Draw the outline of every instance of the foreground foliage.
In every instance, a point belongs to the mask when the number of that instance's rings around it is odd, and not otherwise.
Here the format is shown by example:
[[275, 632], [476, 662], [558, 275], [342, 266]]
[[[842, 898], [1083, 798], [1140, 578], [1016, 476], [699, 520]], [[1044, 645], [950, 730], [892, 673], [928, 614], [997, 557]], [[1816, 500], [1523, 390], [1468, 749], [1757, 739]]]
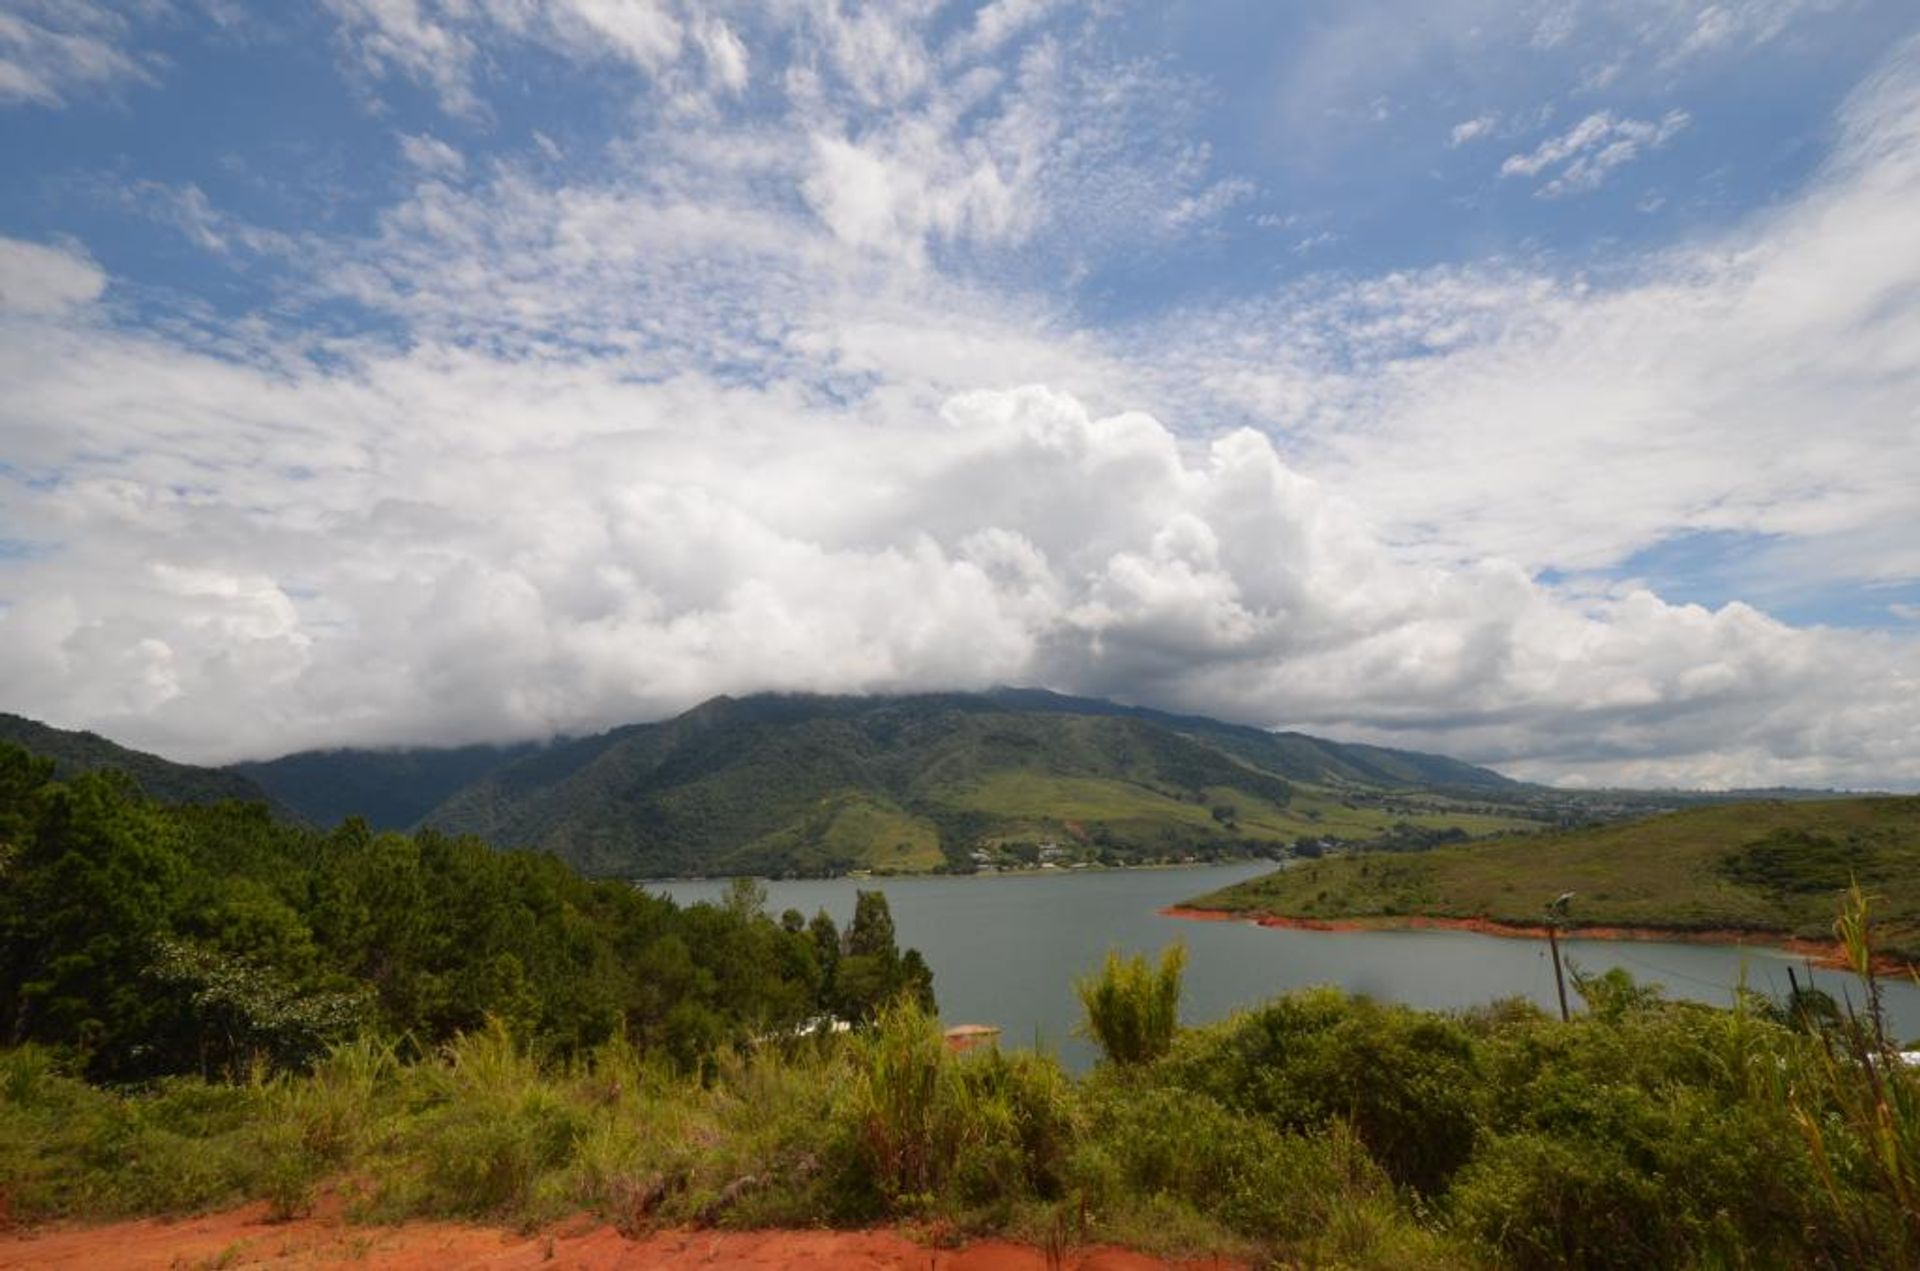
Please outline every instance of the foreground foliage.
[[1913, 1189], [1920, 1160], [1920, 1087], [1868, 1019], [1753, 1001], [1731, 1011], [1669, 1002], [1615, 977], [1587, 982], [1590, 1011], [1564, 1024], [1518, 1002], [1445, 1016], [1315, 989], [1174, 1037], [1163, 1055], [1106, 1063], [1076, 1079], [1045, 1053], [947, 1052], [932, 1016], [907, 994], [851, 1036], [798, 1037], [719, 1052], [704, 1073], [685, 1071], [620, 1039], [565, 1057], [538, 1058], [500, 1023], [461, 1035], [408, 1063], [394, 1045], [364, 1039], [333, 1050], [306, 1075], [260, 1071], [235, 1084], [180, 1077], [112, 1091], [76, 1080], [42, 1047], [0, 1052], [0, 1190], [19, 1219], [165, 1212], [262, 1197], [292, 1215], [332, 1189], [362, 1218], [458, 1215], [532, 1224], [585, 1208], [632, 1232], [662, 1224], [745, 1226], [918, 1222], [931, 1231], [1006, 1233], [1049, 1244], [1098, 1238], [1169, 1252], [1222, 1252], [1294, 1265], [1377, 1267], [1912, 1267], [1920, 1258]]

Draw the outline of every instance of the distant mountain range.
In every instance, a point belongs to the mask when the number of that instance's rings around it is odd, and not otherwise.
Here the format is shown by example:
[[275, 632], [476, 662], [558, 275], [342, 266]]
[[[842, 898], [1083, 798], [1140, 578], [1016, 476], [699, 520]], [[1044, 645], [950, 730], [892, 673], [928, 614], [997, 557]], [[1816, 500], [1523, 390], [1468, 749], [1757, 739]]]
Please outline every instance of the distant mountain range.
[[306, 752], [218, 769], [195, 768], [12, 716], [0, 717], [0, 737], [55, 758], [66, 769], [121, 767], [154, 796], [174, 801], [267, 800], [283, 813], [324, 828], [356, 815], [377, 829], [431, 828], [480, 836], [497, 845], [546, 848], [590, 873], [645, 876], [715, 873], [831, 873], [860, 868], [905, 871], [1099, 860], [1128, 862], [1276, 848], [1302, 839], [1418, 842], [1536, 826], [1553, 815], [1540, 806], [1540, 789], [1443, 756], [1322, 740], [1027, 689], [983, 693], [866, 697], [774, 695], [714, 699], [678, 717], [540, 745]]
[[1524, 783], [1445, 756], [1327, 740], [1029, 689], [1001, 689], [985, 693], [842, 697], [773, 694], [714, 699], [672, 719], [542, 744], [306, 752], [218, 769], [192, 767], [15, 716], [0, 714], [0, 738], [53, 758], [64, 772], [107, 767], [125, 770], [153, 797], [180, 802], [266, 800], [279, 814], [325, 828], [356, 815], [377, 829], [433, 828], [479, 836], [498, 846], [548, 849], [589, 873], [638, 876], [734, 873], [809, 874], [1159, 860], [1341, 841], [1399, 847], [1637, 814], [1734, 797], [1663, 792], [1565, 792]]

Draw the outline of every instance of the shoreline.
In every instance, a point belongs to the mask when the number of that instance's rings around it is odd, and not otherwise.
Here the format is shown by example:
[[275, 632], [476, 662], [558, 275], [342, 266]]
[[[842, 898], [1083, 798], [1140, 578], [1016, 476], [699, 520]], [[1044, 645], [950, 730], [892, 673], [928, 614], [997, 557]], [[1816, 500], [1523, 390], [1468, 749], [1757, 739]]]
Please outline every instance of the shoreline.
[[742, 876], [765, 883], [836, 882], [882, 883], [893, 881], [942, 878], [962, 880], [1119, 872], [1139, 872], [1193, 870], [1234, 865], [1258, 865], [1280, 868], [1271, 858], [1250, 855], [1208, 860], [1157, 862], [1133, 864], [1089, 864], [1070, 866], [1039, 866], [1003, 867], [966, 872], [933, 870], [874, 873], [854, 871], [832, 875], [780, 877], [764, 875], [693, 875], [658, 878], [629, 878], [608, 875], [638, 888], [693, 883], [727, 883]]
[[[1425, 915], [1365, 916], [1326, 919], [1286, 916], [1256, 911], [1243, 912], [1174, 905], [1159, 909], [1160, 916], [1193, 921], [1240, 921], [1264, 927], [1332, 933], [1372, 931], [1421, 930], [1460, 931], [1501, 938], [1546, 940], [1549, 929], [1543, 924], [1515, 923], [1481, 917], [1446, 917]], [[1688, 929], [1630, 925], [1593, 924], [1564, 927], [1558, 934], [1567, 939], [1658, 942], [1733, 946], [1758, 945], [1801, 956], [1823, 969], [1848, 970], [1837, 942], [1810, 939], [1776, 931], [1733, 928]], [[1885, 954], [1875, 954], [1873, 968], [1877, 975], [1902, 976], [1920, 968], [1920, 962]]]

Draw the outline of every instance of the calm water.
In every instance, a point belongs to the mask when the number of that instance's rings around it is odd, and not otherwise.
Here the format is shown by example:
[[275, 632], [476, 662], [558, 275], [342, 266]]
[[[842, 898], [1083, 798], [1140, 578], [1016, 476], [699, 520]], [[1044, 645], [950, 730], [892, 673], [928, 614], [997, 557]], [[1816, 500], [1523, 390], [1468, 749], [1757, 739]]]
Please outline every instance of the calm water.
[[[919, 947], [934, 971], [936, 991], [945, 1022], [998, 1024], [1008, 1043], [1052, 1046], [1076, 1069], [1090, 1065], [1094, 1051], [1070, 1031], [1080, 1015], [1071, 980], [1098, 966], [1108, 949], [1151, 953], [1179, 940], [1189, 947], [1182, 1020], [1198, 1024], [1296, 987], [1325, 984], [1427, 1008], [1463, 1007], [1520, 994], [1554, 1010], [1552, 967], [1544, 943], [1455, 932], [1320, 933], [1164, 918], [1157, 909], [1270, 870], [1267, 864], [1240, 864], [1171, 869], [892, 879], [769, 882], [770, 911], [798, 908], [810, 916], [823, 906], [843, 927], [851, 918], [856, 887], [886, 892], [901, 945]], [[1791, 958], [1767, 949], [1678, 944], [1568, 940], [1562, 950], [1589, 971], [1621, 966], [1638, 980], [1662, 983], [1670, 995], [1726, 1005], [1744, 967], [1751, 987], [1784, 993]], [[1920, 987], [1892, 983], [1887, 996], [1894, 1029], [1901, 1038], [1920, 1036]], [[648, 883], [649, 888], [685, 902], [719, 899], [724, 881]], [[1839, 974], [1820, 970], [1817, 983], [1837, 995], [1844, 982], [1859, 1001], [1858, 982]]]

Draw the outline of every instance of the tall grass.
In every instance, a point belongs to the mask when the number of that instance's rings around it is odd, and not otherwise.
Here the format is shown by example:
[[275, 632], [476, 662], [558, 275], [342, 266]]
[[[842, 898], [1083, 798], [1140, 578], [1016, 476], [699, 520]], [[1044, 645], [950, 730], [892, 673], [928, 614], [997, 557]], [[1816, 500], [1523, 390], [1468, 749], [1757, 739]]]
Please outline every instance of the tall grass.
[[1818, 1044], [1802, 1051], [1788, 1098], [1835, 1213], [1841, 1215], [1847, 1239], [1861, 1266], [1920, 1266], [1920, 1075], [1908, 1067], [1886, 1027], [1873, 941], [1873, 903], [1856, 882], [1850, 887], [1833, 928], [1847, 966], [1865, 983], [1864, 1015], [1848, 1003], [1839, 1027], [1811, 1027]]
[[1123, 959], [1117, 951], [1109, 951], [1101, 973], [1076, 981], [1075, 988], [1084, 1010], [1083, 1033], [1093, 1038], [1109, 1061], [1124, 1065], [1144, 1064], [1165, 1054], [1170, 1047], [1178, 1024], [1178, 1006], [1186, 954], [1184, 946], [1176, 944], [1165, 949], [1156, 968], [1142, 954]]

